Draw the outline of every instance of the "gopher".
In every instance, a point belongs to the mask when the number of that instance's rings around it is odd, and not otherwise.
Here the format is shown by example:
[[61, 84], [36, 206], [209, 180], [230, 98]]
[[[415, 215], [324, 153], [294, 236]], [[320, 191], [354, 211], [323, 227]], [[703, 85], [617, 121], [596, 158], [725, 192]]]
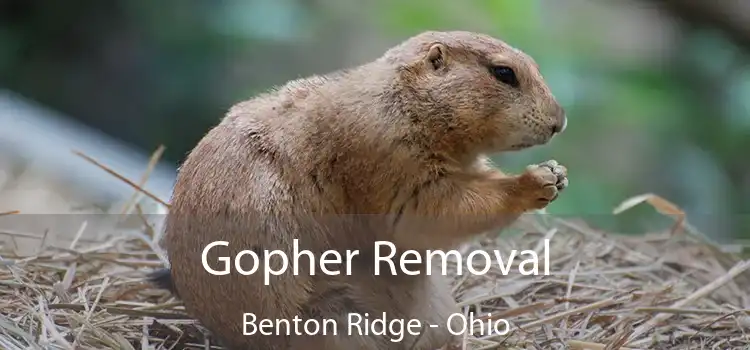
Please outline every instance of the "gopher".
[[[507, 227], [523, 213], [548, 206], [568, 184], [566, 168], [553, 160], [529, 166], [519, 175], [506, 174], [490, 164], [488, 155], [546, 144], [567, 126], [566, 114], [546, 84], [533, 58], [495, 37], [466, 31], [440, 32], [430, 31], [411, 37], [367, 64], [333, 73], [296, 80], [231, 107], [227, 114], [191, 151], [179, 170], [162, 243], [172, 267], [151, 274], [151, 280], [181, 298], [187, 310], [230, 349], [378, 349], [438, 349], [457, 339], [447, 328], [451, 314], [459, 312], [444, 275], [374, 274], [373, 247], [377, 241], [390, 241], [398, 251], [451, 249], [482, 233]], [[205, 258], [214, 269], [242, 251], [255, 252], [260, 258], [265, 251], [278, 250], [291, 256], [295, 245], [317, 257], [325, 251], [360, 251], [350, 262], [351, 274], [329, 275], [309, 272], [316, 262], [302, 258], [297, 274], [291, 267], [265, 284], [263, 273], [212, 275], [201, 265], [204, 248], [214, 241], [225, 241], [229, 244], [212, 248]], [[347, 323], [351, 314], [378, 316], [385, 312], [389, 319], [422, 320], [422, 335], [407, 334], [395, 342], [393, 334], [351, 333]], [[335, 327], [312, 334], [303, 329], [273, 329], [266, 335], [246, 327], [247, 313], [257, 320], [335, 320]], [[258, 270], [283, 267], [279, 259], [261, 262]]]

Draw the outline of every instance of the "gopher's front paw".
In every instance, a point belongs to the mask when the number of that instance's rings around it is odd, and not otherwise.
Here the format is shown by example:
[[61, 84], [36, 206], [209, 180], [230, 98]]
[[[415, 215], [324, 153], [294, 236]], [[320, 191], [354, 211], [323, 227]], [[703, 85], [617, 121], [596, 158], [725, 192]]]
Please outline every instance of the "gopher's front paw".
[[521, 188], [521, 195], [527, 204], [529, 209], [539, 209], [544, 208], [557, 198], [560, 192], [564, 190], [568, 185], [567, 170], [564, 166], [560, 165], [554, 160], [550, 160], [542, 163], [528, 166], [525, 172], [520, 176], [519, 181]]

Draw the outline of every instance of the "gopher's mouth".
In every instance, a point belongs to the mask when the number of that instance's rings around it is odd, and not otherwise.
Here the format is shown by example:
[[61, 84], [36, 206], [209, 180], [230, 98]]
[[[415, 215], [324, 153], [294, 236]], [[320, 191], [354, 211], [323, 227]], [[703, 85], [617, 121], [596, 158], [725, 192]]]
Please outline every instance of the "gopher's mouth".
[[513, 149], [524, 149], [537, 146], [546, 144], [550, 141], [552, 137], [538, 136], [534, 136], [532, 137], [525, 137], [518, 143], [513, 145]]
[[535, 144], [531, 143], [517, 143], [519, 144], [514, 144], [509, 147], [510, 150], [520, 150], [528, 148], [535, 146]]
[[522, 150], [538, 146], [547, 145], [558, 133], [552, 132], [546, 135], [537, 133], [531, 133], [522, 135], [516, 139], [517, 143], [510, 144], [505, 150], [512, 151]]

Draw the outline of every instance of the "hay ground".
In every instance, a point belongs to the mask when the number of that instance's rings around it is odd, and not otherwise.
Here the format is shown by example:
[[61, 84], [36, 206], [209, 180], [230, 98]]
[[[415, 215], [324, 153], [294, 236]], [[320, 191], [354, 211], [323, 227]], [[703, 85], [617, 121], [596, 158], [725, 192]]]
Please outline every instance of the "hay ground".
[[[506, 254], [511, 250], [535, 249], [543, 256], [544, 239], [550, 239], [550, 275], [524, 276], [516, 271], [502, 277], [497, 265], [484, 276], [465, 274], [454, 278], [454, 293], [464, 311], [506, 319], [512, 323], [513, 329], [508, 335], [466, 335], [466, 349], [750, 349], [750, 320], [747, 308], [748, 277], [742, 274], [750, 264], [723, 253], [688, 234], [657, 233], [641, 237], [630, 237], [607, 235], [587, 228], [584, 223], [545, 218], [532, 221], [523, 234], [501, 239], [486, 239], [464, 249], [495, 249]], [[35, 257], [18, 257], [7, 247], [3, 250], [0, 277], [0, 349], [220, 349], [205, 338], [202, 328], [184, 314], [179, 302], [143, 281], [146, 273], [161, 265], [147, 234], [140, 238], [123, 237], [87, 247], [68, 249], [50, 247]]]
[[[637, 237], [608, 234], [589, 228], [585, 223], [542, 216], [519, 222], [522, 234], [478, 241], [464, 248], [464, 257], [469, 250], [499, 251], [505, 258], [513, 250], [535, 250], [543, 258], [544, 241], [549, 239], [549, 275], [527, 276], [518, 273], [521, 259], [516, 259], [509, 274], [504, 275], [496, 265], [485, 275], [453, 275], [453, 292], [463, 311], [484, 319], [504, 319], [512, 323], [509, 334], [465, 334], [462, 349], [570, 349], [574, 350], [627, 349], [750, 349], [750, 299], [747, 292], [750, 288], [749, 262], [722, 251], [688, 225], [681, 211], [672, 204], [654, 196], [642, 196], [625, 202], [618, 212], [646, 201], [661, 213], [677, 217], [676, 230], [652, 233]], [[35, 256], [17, 256], [13, 246], [0, 247], [0, 349], [218, 349], [200, 326], [186, 316], [179, 301], [144, 281], [145, 275], [162, 265], [153, 228], [144, 221], [142, 234], [115, 234], [113, 239], [87, 244], [76, 237], [68, 247], [47, 247]], [[129, 180], [122, 179], [144, 195], [163, 203]], [[118, 174], [91, 159], [86, 158], [114, 176]]]

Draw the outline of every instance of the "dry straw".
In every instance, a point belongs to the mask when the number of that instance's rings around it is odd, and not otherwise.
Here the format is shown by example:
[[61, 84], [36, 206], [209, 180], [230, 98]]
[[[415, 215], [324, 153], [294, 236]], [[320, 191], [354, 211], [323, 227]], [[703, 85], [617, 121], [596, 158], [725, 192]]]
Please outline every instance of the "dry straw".
[[[636, 237], [608, 234], [591, 229], [583, 222], [547, 218], [525, 220], [519, 224], [524, 233], [511, 237], [484, 239], [464, 248], [509, 251], [531, 249], [541, 252], [543, 240], [550, 239], [550, 274], [546, 276], [502, 275], [497, 267], [483, 276], [465, 274], [454, 279], [454, 294], [464, 311], [485, 319], [505, 319], [511, 322], [513, 331], [505, 335], [466, 334], [461, 349], [571, 349], [575, 350], [652, 349], [750, 349], [750, 301], [746, 292], [750, 290], [749, 263], [723, 251], [688, 225], [683, 212], [670, 202], [653, 195], [632, 198], [614, 211], [619, 213], [641, 203], [647, 203], [662, 213], [676, 218], [674, 229]], [[141, 235], [128, 235], [85, 246], [77, 238], [67, 247], [47, 247], [36, 256], [16, 256], [12, 247], [3, 247], [0, 255], [0, 349], [218, 349], [195, 322], [185, 315], [179, 301], [144, 282], [144, 274], [162, 265], [153, 229], [146, 228]], [[138, 184], [123, 178], [114, 171], [84, 155], [78, 154], [127, 183], [140, 194], [166, 204], [141, 188], [145, 178]]]

